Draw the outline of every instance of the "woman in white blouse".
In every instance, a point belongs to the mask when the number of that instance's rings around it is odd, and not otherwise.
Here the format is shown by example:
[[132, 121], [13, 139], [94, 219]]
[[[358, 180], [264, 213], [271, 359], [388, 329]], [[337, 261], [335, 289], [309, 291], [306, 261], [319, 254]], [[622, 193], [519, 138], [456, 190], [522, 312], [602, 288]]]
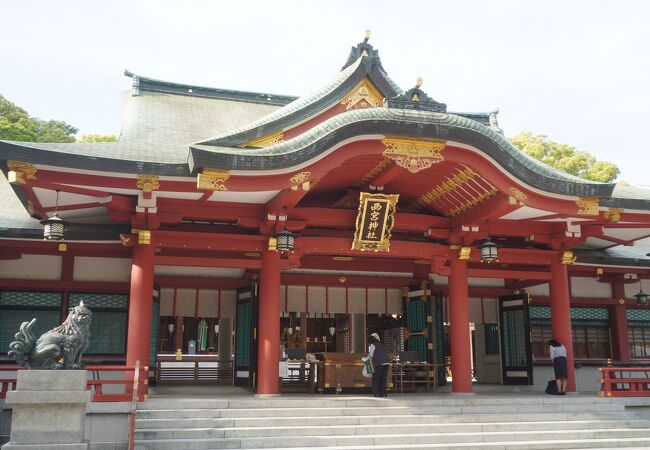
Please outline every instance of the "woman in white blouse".
[[566, 395], [567, 373], [567, 352], [565, 347], [556, 340], [553, 339], [549, 340], [550, 352], [550, 356], [553, 362], [555, 376], [557, 388], [557, 395]]

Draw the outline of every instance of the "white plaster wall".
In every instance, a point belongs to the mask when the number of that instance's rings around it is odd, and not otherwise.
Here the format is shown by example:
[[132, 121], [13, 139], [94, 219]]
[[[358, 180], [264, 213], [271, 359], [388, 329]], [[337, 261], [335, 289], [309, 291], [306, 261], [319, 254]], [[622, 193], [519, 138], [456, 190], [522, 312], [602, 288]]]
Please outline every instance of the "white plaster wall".
[[497, 299], [493, 298], [475, 298], [471, 297], [469, 300], [469, 310], [470, 322], [477, 323], [498, 323]]
[[75, 257], [74, 266], [74, 272], [73, 279], [76, 281], [94, 281], [117, 282], [129, 282], [131, 274], [131, 258], [112, 258], [90, 257]]
[[496, 298], [484, 298], [483, 300], [484, 306], [483, 304], [484, 314], [484, 323], [498, 323], [498, 304]]
[[62, 256], [56, 255], [38, 255], [24, 254], [19, 260], [0, 260], [0, 278], [5, 279], [28, 279], [51, 280], [59, 280], [61, 275], [62, 261]]
[[[634, 282], [636, 283], [625, 284], [624, 287], [625, 297], [628, 298], [634, 298], [635, 294], [639, 293], [640, 289], [640, 282]], [[645, 288], [644, 292], [650, 292], [650, 282], [646, 282], [645, 284], [644, 282], [644, 288]]]
[[329, 313], [338, 313], [342, 314], [346, 313], [345, 291], [345, 287], [329, 287]]
[[504, 287], [504, 280], [496, 278], [487, 278], [469, 277], [468, 282], [469, 286], [476, 287]]
[[385, 289], [368, 288], [368, 313], [379, 314], [384, 314], [386, 310], [386, 293]]
[[549, 296], [550, 294], [549, 287], [549, 283], [544, 283], [539, 285], [527, 287], [525, 291], [534, 297], [535, 295], [542, 296]]
[[349, 312], [352, 313], [366, 314], [365, 295], [365, 288], [348, 288]]
[[309, 286], [308, 289], [309, 296], [308, 313], [325, 313], [326, 305], [326, 290], [324, 286]]
[[176, 298], [176, 315], [186, 317], [192, 317], [195, 315], [196, 297], [196, 289], [177, 289]]
[[174, 288], [161, 288], [160, 293], [160, 316], [173, 316], [173, 308]]
[[431, 280], [433, 285], [436, 286], [447, 286], [448, 284], [448, 278], [446, 277], [435, 274], [431, 274], [430, 276], [430, 280]]
[[[287, 290], [288, 300], [287, 302], [288, 312], [304, 312], [306, 308], [306, 303], [305, 299], [306, 295], [306, 286], [288, 286]], [[281, 288], [281, 292], [285, 291]]]
[[199, 277], [233, 278], [239, 279], [243, 277], [244, 269], [230, 268], [205, 267], [183, 266], [168, 266], [156, 265], [154, 269], [154, 274], [162, 276], [176, 276]]
[[201, 289], [199, 292], [199, 299], [198, 316], [204, 318], [214, 318], [218, 317], [219, 305], [219, 291], [210, 289]]
[[480, 298], [469, 298], [469, 323], [481, 323], [483, 322], [481, 306]]
[[571, 285], [571, 292], [573, 297], [609, 298], [612, 298], [611, 283], [602, 283], [593, 278], [579, 277], [573, 277], [570, 279]]

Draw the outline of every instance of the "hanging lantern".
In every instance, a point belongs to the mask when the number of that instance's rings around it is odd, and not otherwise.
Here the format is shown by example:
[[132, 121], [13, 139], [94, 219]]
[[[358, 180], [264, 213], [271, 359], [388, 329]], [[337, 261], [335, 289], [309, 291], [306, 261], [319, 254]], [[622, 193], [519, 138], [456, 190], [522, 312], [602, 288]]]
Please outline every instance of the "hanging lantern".
[[640, 289], [639, 293], [635, 294], [634, 296], [636, 299], [638, 305], [647, 305], [648, 303], [648, 298], [650, 294], [644, 293], [642, 289], [642, 282], [640, 279]]
[[498, 260], [498, 245], [493, 242], [488, 238], [485, 242], [478, 246], [480, 250], [481, 254], [481, 261], [490, 262]]
[[40, 221], [41, 224], [44, 225], [44, 240], [48, 240], [59, 241], [64, 239], [65, 229], [65, 222], [58, 217], [58, 208], [59, 190], [56, 190], [56, 196], [55, 211], [53, 217]]
[[275, 233], [276, 243], [276, 250], [282, 253], [293, 251], [294, 247], [294, 242], [295, 238], [294, 234], [289, 231], [285, 228], [284, 230], [276, 234]]

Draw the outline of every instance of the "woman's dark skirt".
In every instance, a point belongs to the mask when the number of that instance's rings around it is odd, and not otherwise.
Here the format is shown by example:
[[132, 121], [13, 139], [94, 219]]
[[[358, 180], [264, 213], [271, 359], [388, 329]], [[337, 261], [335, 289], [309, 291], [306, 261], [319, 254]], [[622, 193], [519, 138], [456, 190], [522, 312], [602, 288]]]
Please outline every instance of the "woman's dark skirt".
[[567, 361], [566, 357], [560, 356], [562, 357], [557, 357], [553, 359], [554, 371], [556, 379], [567, 379]]

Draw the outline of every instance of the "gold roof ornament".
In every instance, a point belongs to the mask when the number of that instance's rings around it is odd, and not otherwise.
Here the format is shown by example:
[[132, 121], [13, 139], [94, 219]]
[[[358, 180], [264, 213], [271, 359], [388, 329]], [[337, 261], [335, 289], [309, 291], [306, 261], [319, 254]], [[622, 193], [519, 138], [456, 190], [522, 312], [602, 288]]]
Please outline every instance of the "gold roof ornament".
[[159, 177], [154, 175], [146, 175], [142, 174], [137, 176], [137, 181], [136, 185], [138, 189], [140, 189], [144, 192], [152, 192], [159, 189], [160, 185], [159, 181]]
[[10, 184], [18, 184], [22, 185], [26, 184], [27, 179], [36, 180], [36, 174], [37, 170], [35, 166], [32, 164], [19, 161], [9, 160], [7, 163], [8, 172], [7, 179]]
[[385, 145], [384, 156], [395, 161], [395, 163], [412, 173], [416, 173], [429, 168], [434, 164], [436, 164], [444, 160], [441, 151], [447, 145], [445, 141], [414, 140], [397, 138], [386, 138], [381, 141]]
[[582, 215], [594, 215], [592, 216], [598, 215], [599, 207], [599, 201], [598, 197], [587, 197], [583, 198], [576, 199], [576, 203], [578, 208], [577, 214]]
[[355, 109], [376, 108], [382, 106], [383, 102], [383, 96], [380, 92], [368, 79], [364, 78], [341, 100], [340, 104], [345, 105], [347, 110]]
[[203, 172], [197, 175], [197, 189], [217, 191], [229, 191], [225, 184], [230, 177], [230, 172], [225, 170], [213, 169], [204, 169]]
[[568, 265], [572, 264], [577, 260], [577, 256], [574, 255], [572, 251], [563, 251], [561, 255], [561, 264]]

